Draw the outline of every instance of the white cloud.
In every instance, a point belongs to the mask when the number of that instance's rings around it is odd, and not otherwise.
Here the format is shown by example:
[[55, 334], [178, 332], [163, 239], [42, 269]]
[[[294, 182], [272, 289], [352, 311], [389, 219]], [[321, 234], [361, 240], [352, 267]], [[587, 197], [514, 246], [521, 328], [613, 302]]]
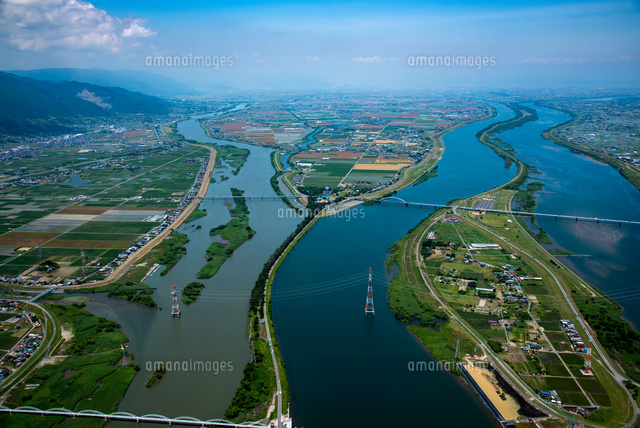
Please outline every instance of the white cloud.
[[122, 33], [122, 37], [146, 37], [153, 36], [157, 34], [157, 32], [151, 30], [140, 25], [143, 21], [139, 19], [137, 19], [132, 22], [128, 28], [124, 29]]
[[358, 57], [352, 58], [351, 62], [370, 64], [382, 63], [386, 62], [397, 61], [397, 58], [382, 57], [376, 56], [372, 56], [374, 57]]
[[622, 56], [614, 57], [588, 58], [574, 57], [569, 58], [561, 57], [539, 58], [528, 58], [517, 62], [529, 64], [574, 64], [597, 63], [608, 63], [631, 62], [640, 60], [640, 57], [636, 57], [625, 55]]
[[89, 3], [81, 0], [5, 0], [0, 3], [0, 32], [9, 39], [10, 44], [21, 50], [29, 50], [40, 51], [57, 48], [81, 50], [119, 52], [128, 46], [123, 38], [152, 36], [157, 33], [143, 26], [144, 20], [130, 18], [122, 19], [112, 16]]

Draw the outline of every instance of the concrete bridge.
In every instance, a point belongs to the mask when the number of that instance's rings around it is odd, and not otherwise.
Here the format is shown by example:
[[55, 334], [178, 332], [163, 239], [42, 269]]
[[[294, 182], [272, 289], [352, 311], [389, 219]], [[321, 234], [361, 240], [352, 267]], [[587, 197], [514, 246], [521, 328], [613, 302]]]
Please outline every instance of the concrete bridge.
[[[449, 205], [435, 204], [420, 202], [412, 202], [406, 201], [398, 197], [390, 197], [380, 200], [376, 200], [375, 203], [417, 208], [434, 208], [432, 209], [446, 208], [471, 211], [477, 211], [491, 213], [511, 214], [517, 216], [527, 216], [541, 218], [547, 218], [557, 220], [566, 220], [578, 222], [579, 221], [586, 222], [601, 223], [616, 224], [620, 226], [640, 226], [640, 221], [625, 220], [602, 218], [586, 217], [582, 216], [555, 214], [507, 210], [503, 210], [467, 207]], [[359, 198], [359, 200], [365, 201], [365, 198]]]

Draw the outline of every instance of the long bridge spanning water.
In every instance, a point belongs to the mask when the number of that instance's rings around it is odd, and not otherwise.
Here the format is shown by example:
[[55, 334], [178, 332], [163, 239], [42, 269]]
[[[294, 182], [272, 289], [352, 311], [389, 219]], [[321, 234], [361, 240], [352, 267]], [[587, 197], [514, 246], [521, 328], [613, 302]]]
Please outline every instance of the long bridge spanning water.
[[107, 414], [94, 410], [73, 411], [68, 409], [60, 408], [54, 408], [46, 410], [42, 410], [38, 408], [29, 406], [24, 406], [13, 409], [5, 406], [0, 405], [0, 412], [13, 415], [18, 414], [30, 414], [44, 416], [62, 416], [72, 418], [90, 418], [99, 419], [107, 421], [121, 421], [139, 423], [151, 423], [182, 426], [215, 427], [232, 427], [245, 428], [266, 427], [268, 426], [260, 422], [253, 422], [235, 423], [221, 419], [213, 419], [204, 421], [197, 418], [187, 416], [172, 418], [157, 414], [150, 414], [139, 416], [126, 412], [116, 412]]
[[[465, 207], [458, 205], [451, 205], [435, 204], [420, 202], [409, 202], [397, 197], [390, 197], [380, 200], [376, 200], [375, 203], [418, 208], [431, 208], [435, 209], [444, 208], [492, 213], [509, 214], [517, 216], [528, 216], [533, 217], [548, 218], [556, 220], [564, 220], [600, 223], [616, 224], [620, 226], [640, 226], [640, 221], [588, 217], [571, 215], [554, 214], [522, 211], [510, 210], [502, 210], [487, 208], [469, 207]], [[357, 200], [366, 201], [367, 199], [361, 198]]]
[[238, 196], [227, 195], [225, 196], [220, 195], [218, 196], [208, 196], [198, 197], [195, 199], [206, 200], [213, 200], [211, 201], [224, 200], [240, 199], [251, 200], [279, 200], [283, 198], [288, 199], [293, 199], [306, 198], [306, 195], [301, 196], [289, 195], [280, 195], [282, 196], [274, 195], [260, 195]]
[[[379, 204], [385, 204], [408, 207], [419, 208], [431, 208], [436, 209], [445, 208], [472, 211], [505, 214], [511, 214], [517, 216], [524, 216], [544, 218], [548, 218], [556, 220], [563, 220], [599, 223], [616, 224], [620, 226], [640, 226], [640, 221], [589, 217], [573, 215], [531, 212], [512, 210], [501, 210], [489, 208], [467, 207], [456, 205], [433, 204], [431, 203], [406, 201], [400, 198], [392, 196], [381, 200], [375, 200], [363, 198], [354, 198], [350, 200], [364, 201], [372, 201]], [[243, 198], [246, 200], [276, 200], [284, 198], [289, 199], [299, 199], [300, 196], [290, 195], [276, 196], [278, 195], [262, 195], [234, 196], [229, 195], [225, 196], [207, 196], [198, 198], [204, 200], [232, 200], [238, 198]], [[306, 195], [301, 197], [306, 198]]]

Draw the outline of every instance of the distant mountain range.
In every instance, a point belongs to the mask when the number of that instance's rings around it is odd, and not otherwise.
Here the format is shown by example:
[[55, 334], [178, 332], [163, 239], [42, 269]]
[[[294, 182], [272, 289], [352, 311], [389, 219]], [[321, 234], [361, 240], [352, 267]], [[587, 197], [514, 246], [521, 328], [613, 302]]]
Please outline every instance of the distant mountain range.
[[58, 82], [63, 81], [71, 81], [82, 82], [105, 87], [119, 87], [131, 91], [157, 96], [179, 96], [195, 94], [195, 90], [184, 85], [173, 79], [153, 73], [144, 71], [126, 70], [115, 71], [98, 68], [83, 69], [77, 68], [48, 68], [44, 69], [6, 71], [9, 73], [38, 80]]
[[107, 117], [116, 114], [161, 114], [170, 111], [168, 102], [155, 97], [117, 87], [106, 87], [74, 81], [46, 81], [33, 79], [0, 71], [0, 134], [17, 135], [25, 135], [56, 132], [61, 133], [69, 131], [74, 120], [93, 117]]

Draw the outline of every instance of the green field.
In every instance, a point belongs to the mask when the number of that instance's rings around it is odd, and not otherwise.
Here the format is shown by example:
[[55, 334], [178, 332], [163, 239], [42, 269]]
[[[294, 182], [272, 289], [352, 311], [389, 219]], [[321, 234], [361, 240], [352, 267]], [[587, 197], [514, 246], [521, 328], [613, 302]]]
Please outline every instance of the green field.
[[[303, 182], [304, 186], [313, 187], [334, 187], [338, 185], [355, 164], [357, 160], [320, 159], [312, 168], [313, 170], [306, 174]], [[315, 162], [317, 159], [313, 159]]]
[[588, 405], [590, 404], [588, 400], [580, 390], [579, 386], [577, 384], [572, 378], [564, 377], [545, 377], [545, 380], [549, 388], [557, 391], [563, 403], [564, 404], [581, 405]]
[[[35, 371], [17, 388], [13, 390], [5, 403], [12, 407], [27, 405], [45, 409], [57, 407], [80, 410], [85, 409], [92, 409], [108, 413], [116, 411], [118, 404], [124, 395], [137, 370], [132, 364], [125, 367], [117, 365], [122, 357], [120, 345], [128, 340], [120, 331], [116, 323], [97, 317], [77, 307], [64, 305], [46, 305], [59, 320], [73, 329], [74, 339], [62, 346], [68, 357], [58, 364], [45, 365]], [[26, 415], [12, 415], [2, 414], [0, 418], [0, 425], [25, 428], [48, 427], [53, 425], [72, 426], [78, 425], [78, 420], [65, 420], [61, 417], [37, 417]], [[104, 421], [82, 419], [80, 426], [104, 426]], [[25, 385], [38, 385], [33, 389], [26, 389]]]

